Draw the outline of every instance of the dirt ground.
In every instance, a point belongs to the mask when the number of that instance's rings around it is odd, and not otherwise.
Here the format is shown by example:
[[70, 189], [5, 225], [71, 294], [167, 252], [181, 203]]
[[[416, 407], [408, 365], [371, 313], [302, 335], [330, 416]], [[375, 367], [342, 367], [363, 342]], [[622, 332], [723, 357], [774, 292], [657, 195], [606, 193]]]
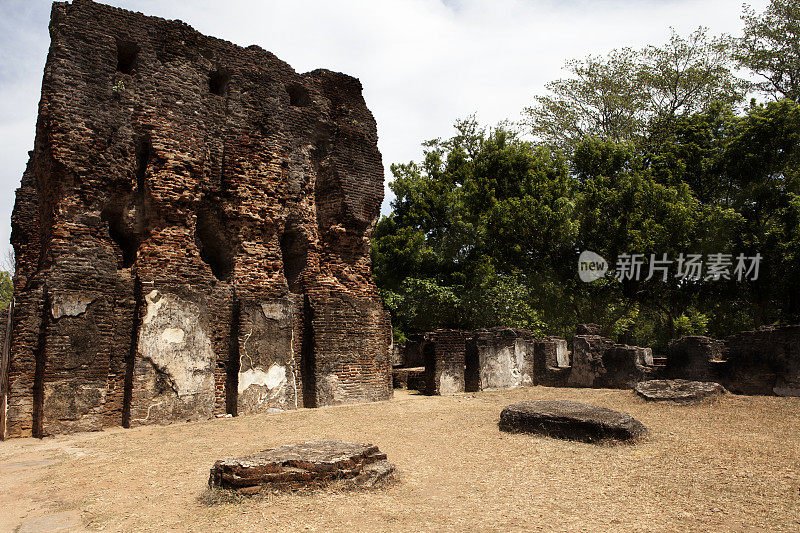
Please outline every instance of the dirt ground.
[[[44, 439], [17, 439], [0, 443], [0, 531], [52, 531], [58, 523], [70, 530], [141, 531], [683, 531], [800, 531], [800, 398], [727, 396], [713, 404], [685, 407], [646, 403], [629, 391], [537, 387], [441, 397], [423, 397], [398, 390], [393, 401], [316, 409], [126, 430], [121, 429]], [[211, 465], [218, 458], [245, 454], [282, 444], [330, 437], [377, 444], [397, 466], [399, 482], [382, 490], [350, 493], [326, 490], [310, 494], [281, 495], [228, 503], [209, 503], [206, 485]], [[573, 399], [624, 411], [646, 424], [651, 434], [640, 444], [614, 446], [579, 443], [498, 431], [497, 424], [502, 406], [523, 399]]]

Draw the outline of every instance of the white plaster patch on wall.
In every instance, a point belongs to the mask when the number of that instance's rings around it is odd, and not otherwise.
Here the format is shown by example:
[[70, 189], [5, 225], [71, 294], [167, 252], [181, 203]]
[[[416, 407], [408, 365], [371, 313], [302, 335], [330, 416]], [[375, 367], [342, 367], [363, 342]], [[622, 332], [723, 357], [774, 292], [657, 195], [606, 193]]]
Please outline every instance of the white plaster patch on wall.
[[516, 339], [514, 345], [514, 351], [516, 360], [517, 372], [519, 379], [519, 384], [522, 386], [531, 386], [533, 382], [533, 367], [532, 363], [533, 355], [532, 351], [533, 345], [521, 339]]
[[158, 291], [154, 289], [145, 296], [147, 307], [146, 315], [143, 320], [144, 324], [149, 324], [157, 315], [165, 300], [160, 295]]
[[268, 369], [267, 375], [266, 386], [269, 388], [274, 388], [280, 385], [286, 381], [286, 367], [284, 366], [274, 364]]
[[196, 304], [182, 299], [175, 295], [154, 290], [145, 296], [147, 310], [139, 336], [138, 350], [141, 355], [160, 371], [165, 372], [175, 387], [178, 397], [187, 399], [193, 396], [206, 407], [212, 409], [214, 400], [214, 388], [213, 367], [215, 356], [210, 339], [201, 326], [200, 311]]
[[[565, 368], [570, 366], [569, 357], [566, 340], [558, 339], [556, 346], [556, 358], [558, 367]], [[651, 360], [650, 364], [652, 365], [652, 350], [651, 353]]]
[[90, 304], [96, 299], [96, 295], [89, 295], [78, 293], [61, 293], [54, 293], [51, 298], [51, 313], [54, 319], [58, 319], [64, 316], [78, 316], [84, 313]]
[[161, 335], [162, 340], [169, 343], [180, 343], [184, 342], [185, 335], [185, 331], [180, 328], [165, 328]]
[[520, 373], [517, 360], [518, 356], [515, 346], [506, 346], [494, 351], [490, 349], [481, 354], [482, 363], [481, 366], [481, 379], [482, 389], [486, 390], [515, 388], [520, 385]]
[[259, 368], [252, 368], [239, 373], [238, 393], [241, 394], [251, 386], [256, 385], [267, 387], [269, 389], [274, 389], [281, 386], [287, 381], [286, 372], [286, 367], [282, 365], [274, 364], [265, 372]]
[[463, 392], [463, 387], [460, 380], [455, 376], [447, 372], [442, 372], [440, 376], [439, 391], [440, 395], [457, 393], [458, 392]]

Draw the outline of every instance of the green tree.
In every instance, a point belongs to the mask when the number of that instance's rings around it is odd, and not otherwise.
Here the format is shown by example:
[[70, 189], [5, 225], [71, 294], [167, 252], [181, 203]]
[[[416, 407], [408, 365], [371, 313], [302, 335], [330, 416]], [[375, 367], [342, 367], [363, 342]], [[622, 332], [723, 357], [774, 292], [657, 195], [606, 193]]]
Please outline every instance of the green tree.
[[735, 57], [739, 65], [749, 69], [763, 80], [756, 85], [758, 89], [776, 99], [787, 98], [797, 101], [800, 99], [800, 0], [771, 0], [763, 14], [757, 14], [750, 6], [745, 6], [742, 18], [745, 25], [743, 37], [737, 40]]
[[581, 139], [590, 135], [617, 142], [639, 142], [645, 135], [653, 121], [669, 122], [674, 118], [703, 110], [717, 101], [732, 104], [742, 100], [748, 85], [731, 73], [730, 38], [709, 37], [705, 28], [699, 28], [685, 39], [673, 31], [668, 42], [661, 47], [649, 46], [639, 51], [626, 48], [611, 51], [606, 57], [590, 56], [583, 60], [569, 60], [565, 67], [572, 76], [547, 83], [548, 95], [536, 97], [536, 105], [524, 109], [524, 123], [530, 127], [530, 132], [546, 145], [571, 153]]
[[487, 131], [470, 118], [456, 123], [456, 135], [446, 140], [437, 139], [426, 143], [424, 162], [391, 166], [395, 179], [390, 185], [396, 196], [392, 204], [393, 213], [379, 221], [373, 240], [373, 265], [375, 278], [393, 315], [396, 331], [403, 332], [440, 327], [478, 328], [500, 325], [511, 325], [539, 330], [543, 320], [534, 304], [535, 292], [531, 273], [553, 272], [558, 258], [564, 256], [575, 230], [568, 169], [564, 160], [521, 140], [504, 126]]
[[[702, 27], [685, 39], [674, 33], [667, 45], [636, 50], [624, 49], [567, 63], [572, 77], [548, 84], [550, 92], [525, 112], [536, 143], [522, 141], [506, 124], [487, 130], [471, 118], [457, 122], [455, 136], [426, 142], [423, 161], [392, 166], [393, 213], [379, 221], [373, 240], [374, 275], [391, 313], [397, 339], [407, 332], [447, 327], [471, 329], [493, 326], [519, 326], [541, 333], [569, 335], [577, 322], [601, 322], [606, 333], [620, 340], [663, 349], [674, 336], [705, 333], [719, 337], [766, 323], [800, 321], [800, 148], [800, 106], [791, 99], [797, 97], [797, 2], [773, 0], [763, 16], [746, 10], [746, 36], [736, 43], [736, 59], [767, 79], [757, 87], [774, 95], [777, 102], [737, 109], [748, 85], [731, 74], [730, 38], [709, 38]], [[650, 277], [649, 260], [692, 254], [732, 254], [731, 279], [678, 279], [674, 263], [665, 279], [658, 270]], [[639, 280], [608, 276], [587, 284], [577, 277], [576, 260], [582, 250], [593, 250], [613, 262], [622, 254], [640, 254], [644, 259]], [[738, 279], [733, 267], [739, 254], [762, 257], [758, 279]]]
[[640, 53], [628, 48], [611, 51], [606, 57], [591, 55], [584, 59], [573, 59], [566, 62], [565, 68], [572, 76], [547, 83], [546, 88], [551, 94], [535, 97], [536, 105], [524, 109], [524, 123], [528, 125], [532, 134], [548, 146], [570, 153], [580, 139], [586, 136], [599, 136], [616, 142], [634, 139], [640, 134], [646, 122], [646, 94], [632, 73], [636, 72], [640, 59]]
[[0, 271], [0, 309], [4, 309], [8, 307], [13, 297], [13, 282], [10, 273], [5, 271]]
[[732, 195], [732, 207], [742, 216], [742, 222], [735, 233], [737, 249], [750, 255], [761, 254], [764, 258], [759, 279], [748, 284], [749, 294], [755, 325], [783, 320], [797, 322], [800, 318], [800, 212], [800, 106], [789, 99], [751, 108], [746, 116], [738, 119], [722, 154], [722, 165], [731, 183]]

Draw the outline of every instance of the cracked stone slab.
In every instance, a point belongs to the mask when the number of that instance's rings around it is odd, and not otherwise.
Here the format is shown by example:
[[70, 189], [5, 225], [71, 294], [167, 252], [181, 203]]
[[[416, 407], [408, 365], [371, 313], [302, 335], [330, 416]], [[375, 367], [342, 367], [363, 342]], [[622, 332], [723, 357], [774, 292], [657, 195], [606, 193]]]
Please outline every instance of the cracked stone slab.
[[643, 424], [629, 415], [603, 407], [565, 400], [546, 400], [544, 401], [524, 401], [507, 406], [501, 411], [499, 427], [503, 431], [532, 433], [559, 438], [589, 442], [609, 440], [633, 441], [646, 435], [647, 429]]
[[374, 487], [391, 478], [395, 469], [378, 447], [372, 444], [353, 443], [330, 439], [281, 446], [241, 457], [218, 460], [210, 470], [209, 487], [232, 489], [244, 494], [255, 494], [265, 488], [290, 491], [308, 487], [320, 487], [338, 480], [345, 480], [350, 488]]
[[640, 382], [635, 386], [635, 392], [646, 400], [653, 401], [671, 402], [677, 404], [691, 404], [700, 402], [708, 398], [719, 396], [727, 392], [723, 386], [715, 382], [705, 382], [680, 379], [669, 379], [665, 380], [651, 380]]

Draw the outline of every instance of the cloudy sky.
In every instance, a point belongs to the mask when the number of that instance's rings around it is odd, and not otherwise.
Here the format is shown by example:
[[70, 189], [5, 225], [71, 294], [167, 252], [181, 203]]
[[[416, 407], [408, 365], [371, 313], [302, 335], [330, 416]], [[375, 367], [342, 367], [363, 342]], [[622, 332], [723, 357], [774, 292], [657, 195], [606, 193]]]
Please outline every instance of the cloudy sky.
[[[322, 67], [354, 75], [362, 80], [366, 101], [377, 118], [381, 149], [388, 176], [388, 164], [420, 158], [420, 141], [450, 135], [453, 121], [474, 112], [482, 123], [493, 124], [505, 119], [518, 120], [522, 109], [531, 104], [534, 95], [544, 93], [544, 84], [561, 76], [565, 59], [603, 53], [613, 48], [664, 43], [672, 26], [684, 36], [702, 24], [713, 33], [740, 34], [741, 0], [203, 0], [110, 0], [106, 3], [170, 19], [181, 19], [200, 31], [241, 45], [258, 44], [290, 64], [299, 73]], [[0, 227], [0, 254], [8, 248], [14, 193], [32, 148], [42, 72], [47, 50], [50, 2], [43, 0], [0, 0]], [[761, 12], [767, 0], [747, 2]], [[391, 195], [388, 189], [382, 212], [388, 212]]]

